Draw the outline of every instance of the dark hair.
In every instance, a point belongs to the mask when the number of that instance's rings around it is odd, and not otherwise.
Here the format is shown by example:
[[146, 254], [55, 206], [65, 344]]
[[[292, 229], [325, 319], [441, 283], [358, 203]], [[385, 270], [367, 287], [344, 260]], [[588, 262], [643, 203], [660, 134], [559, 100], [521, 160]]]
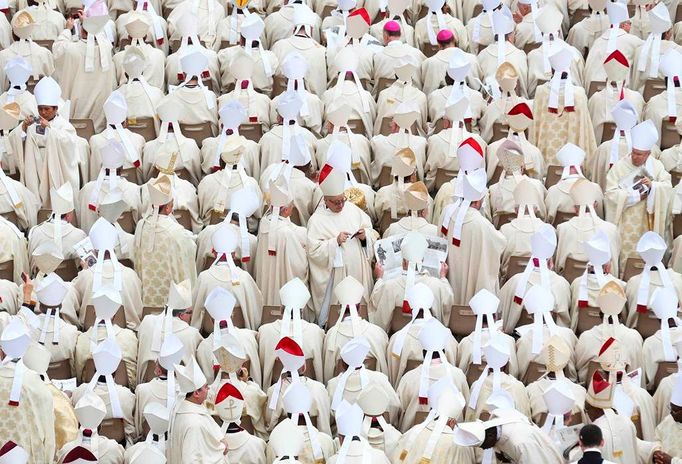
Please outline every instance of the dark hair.
[[603, 436], [600, 427], [594, 424], [588, 424], [581, 428], [579, 434], [579, 438], [582, 446], [587, 447], [596, 447], [600, 446], [603, 440]]

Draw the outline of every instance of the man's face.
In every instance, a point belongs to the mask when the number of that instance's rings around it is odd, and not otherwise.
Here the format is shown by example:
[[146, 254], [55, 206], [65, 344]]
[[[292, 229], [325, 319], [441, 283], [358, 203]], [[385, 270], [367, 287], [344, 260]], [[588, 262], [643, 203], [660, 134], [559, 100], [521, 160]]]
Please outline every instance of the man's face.
[[189, 324], [191, 320], [193, 312], [193, 308], [190, 307], [178, 315], [178, 318], [185, 322]]
[[633, 149], [631, 153], [631, 160], [633, 165], [638, 167], [643, 166], [646, 162], [651, 152], [649, 151], [645, 151]]
[[526, 16], [531, 10], [531, 6], [529, 5], [524, 4], [520, 2], [518, 2], [517, 5], [517, 7], [522, 16]]
[[670, 404], [671, 408], [671, 415], [675, 422], [682, 423], [682, 407], [672, 403]]
[[344, 206], [346, 201], [345, 196], [343, 194], [335, 196], [325, 196], [324, 199], [326, 207], [333, 212], [337, 213], [341, 212]]
[[208, 395], [209, 387], [208, 389], [208, 384], [205, 384], [202, 388], [194, 392], [194, 395], [197, 400], [200, 404], [206, 401], [206, 399]]
[[38, 108], [39, 116], [49, 121], [50, 121], [56, 116], [57, 112], [57, 107], [53, 106], [39, 105]]

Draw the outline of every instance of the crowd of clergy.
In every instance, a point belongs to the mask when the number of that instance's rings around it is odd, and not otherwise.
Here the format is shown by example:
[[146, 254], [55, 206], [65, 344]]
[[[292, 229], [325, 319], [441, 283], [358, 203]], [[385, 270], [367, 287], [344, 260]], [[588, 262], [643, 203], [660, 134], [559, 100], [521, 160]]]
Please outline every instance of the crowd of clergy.
[[682, 464], [682, 118], [682, 0], [314, 0], [0, 0], [0, 464], [502, 464]]

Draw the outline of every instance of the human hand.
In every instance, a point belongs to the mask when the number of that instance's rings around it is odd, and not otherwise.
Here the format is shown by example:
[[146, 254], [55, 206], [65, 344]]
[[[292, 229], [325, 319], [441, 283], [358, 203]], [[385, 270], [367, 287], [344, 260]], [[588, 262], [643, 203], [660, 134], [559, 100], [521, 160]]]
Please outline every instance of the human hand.
[[366, 240], [366, 234], [364, 229], [361, 229], [356, 233], [356, 237], [363, 241]]
[[340, 245], [347, 241], [351, 234], [348, 232], [341, 232], [337, 237], [337, 244]]
[[449, 268], [448, 264], [446, 262], [442, 262], [441, 265], [439, 274], [441, 278], [445, 278], [447, 275]]
[[32, 280], [26, 272], [22, 272], [21, 277], [24, 283], [23, 292], [23, 301], [25, 304], [29, 304], [32, 302], [32, 298], [34, 285]]
[[41, 117], [39, 122], [41, 127], [45, 128], [49, 127], [49, 121], [44, 118]]
[[33, 116], [28, 115], [22, 122], [22, 131], [25, 132], [26, 132], [28, 128], [32, 123], [33, 125]]
[[668, 454], [660, 450], [656, 450], [653, 454], [653, 459], [655, 464], [671, 464], [672, 462], [672, 457]]

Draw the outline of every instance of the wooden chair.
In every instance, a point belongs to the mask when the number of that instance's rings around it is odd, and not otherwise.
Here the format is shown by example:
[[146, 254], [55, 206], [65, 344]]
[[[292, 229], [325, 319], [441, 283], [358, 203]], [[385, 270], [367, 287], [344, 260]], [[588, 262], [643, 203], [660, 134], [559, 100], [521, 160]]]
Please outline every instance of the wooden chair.
[[436, 170], [435, 183], [435, 188], [437, 192], [442, 185], [448, 182], [453, 179], [457, 175], [458, 171], [449, 170], [441, 168]]
[[538, 42], [530, 42], [523, 47], [524, 53], [527, 55], [533, 50], [537, 48], [542, 44]]
[[598, 91], [600, 91], [605, 88], [606, 84], [604, 81], [592, 81], [590, 84], [588, 92], [588, 98]]
[[131, 131], [142, 136], [147, 142], [154, 140], [157, 136], [156, 128], [154, 122], [154, 118], [148, 117], [144, 117], [142, 118], [128, 118], [128, 123], [127, 128]]
[[146, 362], [142, 368], [143, 372], [142, 379], [142, 383], [146, 383], [150, 381], [155, 377], [156, 361], [151, 360]]
[[506, 138], [508, 134], [509, 130], [509, 126], [500, 122], [494, 122], [493, 125], [493, 132], [492, 137], [490, 143], [499, 140]]
[[545, 186], [548, 190], [552, 186], [558, 183], [561, 179], [563, 171], [563, 166], [557, 165], [550, 165], [547, 169], [547, 175], [545, 181]]
[[[314, 380], [316, 380], [316, 375], [313, 360], [312, 358], [307, 358], [305, 362], [305, 376]], [[282, 371], [282, 365], [279, 359], [276, 359], [272, 369], [272, 374], [271, 385], [275, 383], [280, 378]]]
[[258, 143], [262, 137], [263, 133], [263, 127], [261, 123], [246, 123], [240, 125], [239, 129], [239, 133], [247, 139]]
[[[126, 387], [130, 385], [126, 369], [125, 364], [122, 360], [119, 365], [113, 374], [114, 380], [116, 384]], [[83, 371], [82, 376], [84, 382], [90, 382], [94, 375], [96, 371], [93, 359], [91, 358], [86, 361]]]
[[163, 307], [154, 307], [144, 306], [142, 312], [142, 319], [148, 315], [157, 315], [162, 313], [164, 309]]
[[78, 274], [78, 267], [73, 259], [67, 259], [62, 261], [54, 272], [58, 275], [65, 281], [70, 281], [74, 279]]
[[561, 274], [570, 284], [577, 278], [583, 275], [587, 265], [586, 261], [577, 260], [571, 257], [567, 257], [564, 266], [563, 270]]
[[[334, 377], [344, 372], [347, 368], [347, 366], [341, 358], [339, 357], [336, 362], [334, 370]], [[368, 355], [364, 362], [364, 366], [369, 370], [376, 371], [376, 366], [377, 360], [372, 355]]]
[[227, 213], [226, 209], [221, 212], [214, 210], [211, 211], [210, 220], [210, 224], [213, 225], [218, 224], [223, 222]]
[[517, 214], [513, 212], [504, 212], [499, 214], [494, 217], [494, 222], [495, 226], [498, 230], [504, 225], [510, 222], [517, 217]]
[[397, 219], [393, 220], [391, 217], [390, 210], [384, 211], [379, 221], [378, 228], [378, 232], [382, 237], [384, 233], [392, 223], [397, 221], [407, 216], [407, 214], [403, 213], [397, 213]]
[[495, 184], [499, 181], [502, 174], [503, 169], [501, 165], [498, 164], [496, 167], [490, 180], [488, 183], [488, 187]]
[[616, 127], [615, 123], [611, 122], [605, 122], [602, 126], [602, 134], [600, 142], [601, 143], [605, 141], [610, 140], [613, 138], [616, 128]]
[[220, 50], [226, 49], [236, 45], [237, 44], [232, 44], [227, 40], [222, 40], [220, 43]]
[[583, 9], [578, 9], [574, 11], [570, 18], [570, 25], [569, 29], [573, 27], [576, 24], [586, 18], [590, 16], [590, 10], [587, 8]]
[[533, 324], [534, 320], [533, 316], [529, 314], [527, 310], [523, 307], [520, 312], [520, 316], [519, 319], [516, 324], [515, 327], [520, 327], [526, 325]]
[[172, 39], [174, 40], [169, 40], [169, 45], [170, 53], [174, 53], [179, 49], [181, 44], [181, 40], [179, 39]]
[[660, 328], [660, 320], [657, 318], [652, 310], [647, 310], [646, 313], [642, 313], [638, 314], [637, 321], [635, 328], [640, 334], [644, 340], [657, 332]]
[[390, 78], [383, 77], [379, 78], [376, 85], [377, 93], [378, 94], [383, 90], [391, 86], [396, 79], [394, 78]]
[[54, 40], [33, 40], [33, 42], [42, 47], [52, 50], [52, 45], [53, 47]]
[[50, 363], [47, 372], [49, 379], [64, 380], [74, 377], [72, 372], [70, 360], [66, 359], [61, 361], [53, 363]]
[[391, 173], [391, 166], [384, 166], [381, 170], [377, 182], [379, 188], [389, 185], [393, 182], [393, 177]]
[[541, 377], [546, 373], [546, 369], [545, 364], [531, 361], [523, 376], [522, 381], [524, 385], [528, 385], [533, 382], [537, 380]]
[[264, 305], [262, 309], [261, 316], [261, 325], [267, 324], [275, 321], [281, 319], [283, 312], [283, 307], [281, 306], [268, 305]]
[[[337, 323], [340, 313], [340, 308], [341, 308], [339, 304], [330, 305], [330, 308], [325, 328], [328, 329], [332, 327]], [[360, 304], [358, 311], [359, 316], [368, 321], [368, 310], [366, 304]]]
[[3, 217], [8, 221], [18, 227], [19, 227], [18, 222], [18, 217], [15, 211], [11, 210], [12, 211], [5, 212], [0, 214]]
[[453, 305], [451, 311], [448, 326], [454, 335], [464, 337], [474, 332], [477, 316], [468, 305]]
[[422, 52], [427, 58], [432, 56], [436, 54], [439, 50], [439, 46], [437, 44], [433, 45], [427, 42], [422, 45], [421, 50]]
[[187, 210], [182, 210], [173, 210], [173, 214], [177, 222], [181, 225], [186, 229], [192, 231], [192, 224], [191, 213]]
[[132, 211], [124, 211], [121, 215], [117, 222], [122, 229], [127, 233], [134, 234], [135, 232], [136, 225], [132, 215]]
[[678, 215], [673, 215], [673, 238], [675, 238], [682, 234], [682, 214], [676, 214]]
[[0, 263], [0, 279], [3, 280], [14, 281], [14, 259], [6, 261]]
[[602, 313], [599, 308], [595, 307], [588, 306], [583, 308], [578, 308], [578, 319], [576, 332], [578, 336], [579, 335], [589, 330], [593, 327], [602, 323], [603, 319]]
[[284, 92], [287, 88], [287, 79], [282, 75], [275, 75], [273, 78], [273, 82], [271, 96], [272, 99]]
[[675, 124], [670, 122], [666, 119], [664, 119], [661, 124], [661, 143], [660, 145], [661, 151], [679, 144], [681, 137], [679, 133], [676, 128]]
[[120, 444], [126, 441], [123, 419], [110, 418], [103, 420], [99, 428], [99, 435], [104, 436], [110, 439], [115, 441]]
[[134, 270], [134, 266], [131, 260], [129, 259], [120, 259], [119, 262], [122, 265], [129, 268]]
[[366, 129], [364, 123], [361, 119], [348, 119], [347, 124], [350, 129], [352, 133], [357, 134], [363, 135], [366, 134]]
[[664, 79], [647, 79], [644, 86], [643, 95], [645, 102], [647, 102], [654, 96], [666, 90], [666, 85]]
[[553, 221], [552, 224], [555, 228], [559, 225], [570, 220], [572, 218], [576, 216], [575, 212], [572, 211], [568, 212], [561, 211], [557, 211]]
[[180, 123], [182, 134], [186, 137], [194, 139], [198, 147], [201, 148], [203, 143], [204, 139], [212, 137], [213, 135], [211, 124], [209, 121], [197, 124], [186, 124]]
[[[87, 305], [85, 314], [83, 326], [84, 326], [84, 332], [91, 328], [94, 324], [96, 319], [96, 314], [95, 309], [93, 305]], [[127, 328], [125, 313], [123, 306], [121, 306], [114, 315], [112, 319], [112, 324], [116, 325], [122, 328]]]
[[528, 256], [511, 256], [507, 267], [507, 271], [505, 277], [507, 281], [509, 279], [513, 276], [524, 271], [528, 262], [531, 258]]
[[390, 333], [392, 334], [397, 332], [407, 325], [407, 323], [411, 321], [412, 314], [403, 312], [402, 306], [395, 306], [392, 315], [390, 323]]
[[680, 5], [678, 4], [676, 11], [674, 22], [675, 23], [682, 21], [682, 5]]
[[37, 222], [40, 223], [44, 222], [49, 219], [49, 218], [52, 213], [51, 209], [44, 208], [40, 208], [37, 213]]
[[485, 365], [482, 361], [480, 364], [475, 364], [472, 362], [468, 365], [468, 369], [466, 373], [467, 384], [470, 386], [479, 378], [483, 371]]
[[336, 9], [335, 5], [325, 5], [323, 8], [321, 15], [322, 20], [323, 19], [331, 15], [332, 11]]
[[[201, 332], [207, 335], [213, 333], [214, 327], [214, 320], [206, 309], [203, 316], [201, 328]], [[233, 310], [231, 318], [234, 326], [238, 328], [245, 328], [245, 321], [243, 312], [241, 307], [235, 306]]]
[[641, 273], [644, 269], [645, 265], [644, 261], [640, 258], [630, 257], [626, 259], [626, 263], [622, 271], [621, 279], [626, 282], [632, 277]]
[[676, 361], [661, 361], [657, 363], [658, 365], [654, 380], [653, 390], [656, 390], [662, 379], [671, 375], [678, 372], [678, 366]]
[[[138, 168], [134, 167], [129, 167], [131, 168], [122, 168], [120, 177], [124, 178], [130, 182], [135, 184], [139, 184], [138, 177], [137, 172], [138, 174]], [[157, 170], [155, 175], [151, 177], [156, 177], [157, 173], [158, 175], [158, 170]]]
[[70, 122], [74, 127], [78, 136], [85, 139], [87, 141], [91, 140], [90, 139], [95, 133], [94, 123], [92, 119], [70, 119]]
[[670, 172], [671, 176], [671, 182], [673, 187], [676, 187], [679, 183], [682, 178], [682, 172], [674, 170]]

